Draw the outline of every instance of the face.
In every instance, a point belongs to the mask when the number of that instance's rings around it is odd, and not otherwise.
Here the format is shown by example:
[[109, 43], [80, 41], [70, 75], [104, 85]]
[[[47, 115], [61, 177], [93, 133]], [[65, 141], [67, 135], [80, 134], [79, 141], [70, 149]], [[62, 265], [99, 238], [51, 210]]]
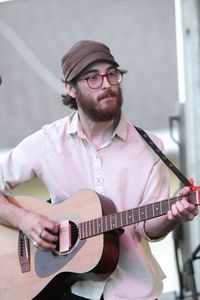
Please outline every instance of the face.
[[91, 66], [83, 76], [81, 76], [81, 80], [77, 82], [77, 85], [75, 89], [75, 96], [77, 103], [79, 111], [80, 110], [90, 119], [97, 122], [110, 121], [116, 118], [120, 114], [123, 100], [122, 95], [121, 89], [119, 85], [111, 85], [106, 77], [104, 75], [102, 85], [96, 89], [93, 89], [88, 86], [87, 80], [83, 79], [93, 75], [100, 74], [102, 75], [110, 73], [114, 70], [113, 66], [107, 63], [96, 63]]

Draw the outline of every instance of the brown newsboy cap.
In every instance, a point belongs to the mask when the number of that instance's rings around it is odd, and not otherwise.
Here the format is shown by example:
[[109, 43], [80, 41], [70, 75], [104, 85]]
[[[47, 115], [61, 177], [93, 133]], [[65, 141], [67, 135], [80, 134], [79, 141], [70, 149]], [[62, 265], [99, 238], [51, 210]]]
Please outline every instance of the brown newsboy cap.
[[109, 48], [104, 44], [96, 41], [86, 40], [82, 40], [73, 45], [69, 50], [63, 57], [61, 61], [61, 65], [64, 77], [64, 82], [68, 82], [72, 80], [82, 72], [86, 67], [95, 62], [100, 60], [109, 62], [115, 66], [118, 67], [119, 65], [115, 60], [111, 53]]

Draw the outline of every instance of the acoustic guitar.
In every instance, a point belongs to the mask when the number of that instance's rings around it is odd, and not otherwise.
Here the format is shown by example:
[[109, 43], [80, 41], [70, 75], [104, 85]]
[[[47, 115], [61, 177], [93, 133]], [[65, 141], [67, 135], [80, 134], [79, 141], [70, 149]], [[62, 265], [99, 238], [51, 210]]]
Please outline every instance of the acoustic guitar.
[[[11, 200], [16, 205], [33, 212], [45, 215], [50, 219], [57, 221], [63, 224], [67, 223], [66, 227], [60, 235], [56, 251], [43, 251], [34, 247], [33, 243], [20, 231], [0, 225], [0, 300], [8, 300], [12, 299], [19, 300], [55, 299], [49, 286], [52, 281], [59, 282], [60, 277], [65, 280], [65, 286], [70, 286], [78, 280], [83, 280], [92, 278], [96, 280], [100, 280], [110, 275], [115, 269], [118, 262], [119, 254], [119, 236], [122, 232], [123, 227], [167, 214], [167, 212], [175, 202], [181, 200], [182, 196], [172, 198], [120, 212], [117, 212], [114, 203], [109, 199], [91, 190], [86, 189], [78, 192], [73, 195], [65, 201], [59, 204], [53, 205], [33, 197], [21, 196], [17, 196]], [[189, 201], [195, 205], [200, 205], [200, 191], [191, 191], [187, 197]], [[60, 247], [63, 243], [63, 239], [67, 239], [66, 248]]]

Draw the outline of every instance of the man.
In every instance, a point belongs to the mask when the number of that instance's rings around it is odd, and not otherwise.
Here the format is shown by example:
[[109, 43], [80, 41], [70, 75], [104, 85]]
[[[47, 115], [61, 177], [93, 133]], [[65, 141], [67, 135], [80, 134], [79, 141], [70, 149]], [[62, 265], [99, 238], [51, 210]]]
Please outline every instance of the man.
[[[63, 103], [76, 110], [73, 114], [44, 127], [21, 142], [15, 149], [10, 152], [1, 167], [0, 188], [1, 192], [0, 205], [0, 218], [2, 223], [11, 225], [18, 228], [23, 232], [42, 249], [55, 249], [58, 238], [59, 224], [42, 215], [28, 211], [9, 203], [9, 197], [12, 189], [21, 183], [37, 177], [48, 187], [52, 203], [60, 203], [77, 191], [88, 188], [111, 199], [115, 203], [117, 211], [121, 211], [162, 200], [168, 198], [168, 169], [143, 140], [137, 132], [133, 125], [126, 120], [121, 110], [123, 100], [120, 83], [125, 72], [119, 69], [119, 65], [114, 58], [106, 45], [93, 41], [79, 41], [65, 55], [62, 60], [62, 68], [67, 95], [63, 97]], [[162, 291], [162, 281], [164, 275], [151, 253], [148, 245], [148, 241], [156, 241], [160, 239], [182, 222], [193, 220], [198, 213], [197, 208], [183, 197], [181, 201], [177, 201], [168, 212], [167, 215], [142, 222], [124, 228], [124, 233], [120, 235], [120, 254], [119, 261], [113, 273], [106, 279], [96, 281], [91, 279], [76, 282], [62, 299], [74, 299], [135, 300], [144, 299], [152, 300], [158, 298]], [[159, 138], [149, 132], [151, 137], [162, 151], [163, 145]], [[183, 196], [189, 194], [189, 187], [180, 191]], [[85, 204], [87, 208], [87, 199], [83, 199]]]

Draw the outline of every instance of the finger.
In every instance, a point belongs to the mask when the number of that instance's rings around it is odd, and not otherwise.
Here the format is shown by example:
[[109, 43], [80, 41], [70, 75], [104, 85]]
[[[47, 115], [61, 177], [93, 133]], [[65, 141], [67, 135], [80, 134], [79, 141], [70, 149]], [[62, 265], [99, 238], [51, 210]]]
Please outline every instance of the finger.
[[[188, 215], [190, 215], [197, 216], [199, 214], [199, 210], [198, 206], [196, 206], [193, 204], [187, 201], [188, 200], [184, 198], [180, 201], [182, 205], [183, 206], [185, 211], [187, 211]], [[194, 219], [191, 216], [189, 218], [190, 221], [192, 219], [190, 218]]]
[[174, 217], [178, 217], [181, 218], [182, 217], [180, 212], [183, 208], [180, 202], [181, 201], [177, 201], [176, 203], [172, 205], [171, 210]]
[[184, 219], [186, 221], [188, 220], [189, 221], [194, 219], [194, 217], [196, 214], [194, 216], [194, 213], [196, 210], [195, 206], [187, 201], [186, 199], [182, 199], [182, 200], [177, 202], [177, 207], [181, 215]]
[[190, 212], [188, 211], [190, 208], [190, 203], [185, 199], [180, 200], [182, 201], [177, 201], [175, 204], [176, 207], [179, 213], [183, 216], [188, 214]]
[[[167, 215], [168, 215], [169, 220], [175, 220], [179, 222], [183, 222], [185, 221], [184, 216], [180, 213], [179, 209], [183, 209], [182, 208], [176, 201], [176, 203], [172, 205], [171, 210], [169, 210]], [[177, 207], [180, 206], [179, 208]]]
[[56, 244], [51, 242], [46, 241], [46, 240], [41, 239], [39, 240], [37, 241], [39, 242], [35, 241], [34, 242], [34, 246], [40, 249], [45, 250], [55, 250], [56, 248]]
[[33, 243], [34, 247], [41, 249], [48, 250], [48, 249], [52, 249], [52, 250], [56, 248], [56, 243], [58, 239], [58, 237], [54, 235], [47, 233], [47, 236], [45, 232], [45, 234], [46, 238], [43, 237], [44, 233], [44, 229], [42, 235], [43, 236], [38, 236], [38, 234], [34, 233], [33, 236]]
[[175, 220], [174, 216], [173, 215], [171, 210], [170, 209], [167, 213], [167, 216], [169, 220]]
[[47, 229], [44, 229], [41, 234], [40, 237], [42, 239], [47, 241], [48, 242], [57, 242], [58, 240], [58, 235], [48, 231]]
[[188, 202], [185, 198], [180, 201], [177, 201], [171, 208], [171, 212], [169, 212], [168, 217], [170, 220], [175, 219], [182, 222], [186, 221], [190, 221], [194, 219], [194, 218], [199, 212], [198, 208], [189, 202]]
[[43, 225], [43, 229], [44, 228], [50, 232], [54, 234], [57, 234], [59, 231], [59, 223], [53, 222], [47, 219], [46, 219]]
[[179, 195], [181, 196], [185, 196], [188, 195], [191, 190], [190, 187], [187, 186], [185, 187], [179, 191]]

